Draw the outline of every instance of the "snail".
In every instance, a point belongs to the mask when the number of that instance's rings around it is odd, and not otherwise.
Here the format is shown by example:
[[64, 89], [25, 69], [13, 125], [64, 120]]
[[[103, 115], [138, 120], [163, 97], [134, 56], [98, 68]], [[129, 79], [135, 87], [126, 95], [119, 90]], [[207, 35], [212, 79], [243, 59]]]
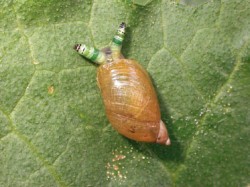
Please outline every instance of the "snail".
[[125, 59], [121, 53], [121, 49], [124, 38], [126, 25], [125, 23], [121, 23], [109, 47], [107, 47], [101, 50], [81, 44], [77, 44], [73, 47], [77, 52], [93, 62], [99, 64], [97, 72], [97, 81], [99, 89], [100, 89], [107, 117], [113, 128], [117, 130], [121, 134], [126, 137], [133, 140], [143, 142], [152, 142], [166, 145], [170, 145], [170, 139], [168, 135], [168, 132], [163, 121], [162, 122], [157, 96], [150, 78], [148, 74], [136, 60]]

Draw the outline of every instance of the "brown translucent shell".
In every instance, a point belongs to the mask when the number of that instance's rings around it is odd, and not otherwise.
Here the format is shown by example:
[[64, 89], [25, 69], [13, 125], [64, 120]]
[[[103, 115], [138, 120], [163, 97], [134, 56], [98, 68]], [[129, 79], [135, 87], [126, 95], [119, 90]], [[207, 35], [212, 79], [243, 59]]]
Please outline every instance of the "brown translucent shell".
[[134, 60], [122, 59], [115, 60], [117, 61], [104, 64], [99, 66], [97, 76], [98, 85], [101, 91], [102, 96], [107, 116], [112, 126], [121, 134], [133, 140], [145, 142], [154, 142], [169, 145], [170, 141], [165, 125], [161, 120], [160, 110], [156, 94], [149, 76], [145, 70]]

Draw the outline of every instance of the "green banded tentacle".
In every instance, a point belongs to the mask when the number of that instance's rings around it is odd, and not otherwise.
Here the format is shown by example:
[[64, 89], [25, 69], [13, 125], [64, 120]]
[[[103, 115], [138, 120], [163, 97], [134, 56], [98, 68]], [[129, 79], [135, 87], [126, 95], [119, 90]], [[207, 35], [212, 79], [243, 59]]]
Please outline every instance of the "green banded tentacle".
[[113, 59], [116, 59], [120, 57], [121, 53], [122, 43], [124, 39], [125, 31], [126, 26], [124, 22], [122, 23], [121, 23], [117, 31], [115, 36], [113, 37], [112, 42], [110, 48], [111, 46], [112, 55]]
[[75, 50], [81, 55], [82, 55], [87, 58], [96, 63], [101, 64], [105, 63], [106, 62], [106, 58], [105, 53], [102, 53], [104, 52], [98, 50], [98, 49], [92, 47], [88, 47], [85, 45], [81, 44], [77, 44], [75, 47]]

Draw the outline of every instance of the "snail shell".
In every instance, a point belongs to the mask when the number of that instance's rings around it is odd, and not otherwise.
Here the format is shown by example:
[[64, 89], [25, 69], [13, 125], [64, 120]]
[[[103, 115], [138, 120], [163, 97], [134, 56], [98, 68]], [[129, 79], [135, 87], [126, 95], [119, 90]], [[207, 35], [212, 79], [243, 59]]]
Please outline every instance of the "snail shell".
[[133, 140], [145, 142], [154, 142], [162, 144], [170, 145], [170, 141], [167, 130], [164, 123], [162, 122], [160, 112], [159, 106], [156, 94], [149, 76], [147, 73], [136, 61], [127, 59], [118, 59], [109, 63], [103, 64], [98, 67], [97, 79], [99, 88], [100, 88], [107, 116], [112, 126], [121, 134]]
[[122, 22], [113, 38], [110, 46], [101, 50], [96, 49], [92, 47], [89, 47], [83, 44], [77, 44], [73, 47], [77, 52], [94, 62], [101, 65], [98, 68], [97, 79], [99, 88], [100, 88], [106, 111], [107, 117], [114, 128], [121, 134], [133, 140], [145, 142], [154, 142], [167, 145], [170, 145], [170, 139], [166, 128], [161, 118], [159, 106], [156, 94], [149, 76], [145, 70], [134, 60], [124, 59], [124, 58], [121, 52], [121, 48], [125, 33], [126, 24]]

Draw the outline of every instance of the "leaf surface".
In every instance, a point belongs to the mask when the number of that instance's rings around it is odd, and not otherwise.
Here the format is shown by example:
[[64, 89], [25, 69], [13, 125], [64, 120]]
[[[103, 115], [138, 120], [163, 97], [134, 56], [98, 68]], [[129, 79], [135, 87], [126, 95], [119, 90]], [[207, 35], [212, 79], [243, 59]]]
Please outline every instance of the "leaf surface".
[[[54, 1], [44, 0], [39, 2], [25, 0], [21, 1], [0, 1], [0, 126], [0, 186], [202, 186], [246, 186], [250, 184], [249, 134], [250, 108], [250, 2], [236, 0], [228, 1], [184, 0], [177, 1], [127, 0], [119, 1], [115, 0], [99, 1], [84, 0], [70, 1]], [[107, 46], [112, 38], [118, 26], [124, 20], [128, 26], [122, 52], [126, 58], [135, 59], [148, 71], [154, 83], [161, 107], [162, 119], [167, 125], [172, 143], [169, 148], [160, 145], [139, 143], [126, 139], [113, 130], [106, 117], [100, 94], [96, 82], [96, 67], [78, 55], [72, 48], [76, 43], [83, 43], [100, 48]]]

